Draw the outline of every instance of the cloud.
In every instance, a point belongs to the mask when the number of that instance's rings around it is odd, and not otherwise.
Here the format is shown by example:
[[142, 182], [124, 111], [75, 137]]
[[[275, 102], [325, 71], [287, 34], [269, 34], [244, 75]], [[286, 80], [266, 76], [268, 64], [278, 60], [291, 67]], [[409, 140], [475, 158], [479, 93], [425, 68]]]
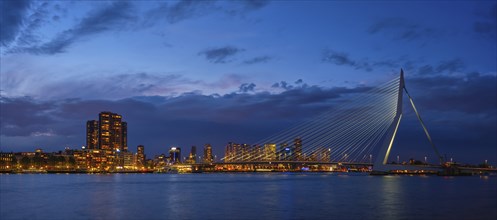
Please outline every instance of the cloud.
[[255, 10], [260, 9], [268, 5], [270, 1], [268, 0], [246, 0], [241, 2], [243, 5], [244, 3], [248, 10], [249, 9]]
[[455, 73], [464, 70], [465, 66], [464, 62], [460, 59], [459, 58], [455, 58], [455, 59], [443, 61], [439, 62], [438, 65], [434, 66], [428, 64], [426, 65], [421, 66], [418, 70], [418, 74], [423, 75], [442, 73], [446, 72], [449, 73]]
[[342, 52], [338, 52], [333, 50], [324, 50], [323, 54], [322, 55], [322, 62], [332, 63], [333, 64], [341, 66], [342, 65], [354, 67], [356, 69], [363, 69], [369, 72], [373, 70], [371, 66], [367, 61], [363, 61], [355, 60], [351, 59], [348, 54]]
[[46, 129], [50, 124], [54, 122], [53, 118], [50, 116], [50, 112], [56, 107], [53, 102], [42, 102], [40, 103], [29, 97], [10, 98], [4, 97], [0, 97], [0, 109], [2, 113], [0, 116], [1, 119], [0, 124], [2, 135], [13, 136], [21, 135], [22, 136], [37, 132], [42, 129]]
[[463, 76], [463, 77], [447, 75], [426, 76], [421, 75], [406, 79], [406, 86], [410, 87], [414, 87], [418, 94], [416, 98], [421, 105], [426, 106], [426, 109], [431, 109], [446, 112], [453, 111], [457, 111], [469, 114], [484, 114], [488, 117], [495, 117], [497, 110], [495, 106], [497, 106], [497, 87], [496, 82], [497, 80], [495, 75], [482, 75], [478, 73], [470, 73]]
[[151, 25], [160, 20], [164, 20], [171, 24], [178, 23], [187, 20], [201, 17], [216, 13], [221, 13], [232, 16], [243, 15], [249, 12], [261, 9], [268, 5], [269, 1], [263, 0], [251, 0], [229, 1], [203, 0], [205, 1], [181, 0], [173, 4], [165, 3], [162, 4], [158, 7], [148, 11], [145, 20], [145, 25]]
[[416, 72], [420, 75], [438, 74], [445, 73], [451, 74], [461, 72], [465, 70], [466, 66], [462, 59], [458, 58], [454, 58], [452, 59], [439, 61], [436, 65], [428, 64], [424, 64], [405, 59], [407, 57], [400, 57], [396, 59], [370, 60], [366, 58], [358, 59], [354, 59], [349, 56], [349, 54], [328, 49], [325, 49], [322, 55], [321, 61], [325, 63], [329, 63], [341, 66], [348, 66], [358, 70], [364, 70], [368, 72], [378, 69], [387, 68], [391, 70], [398, 70], [402, 68], [411, 72]]
[[254, 57], [254, 58], [243, 61], [244, 64], [250, 64], [265, 63], [269, 62], [272, 58], [273, 57], [267, 56], [257, 56], [259, 57]]
[[[340, 87], [327, 89], [313, 86], [306, 88], [297, 88], [276, 94], [266, 92], [236, 93], [231, 93], [224, 95], [204, 95], [195, 92], [183, 94], [179, 96], [160, 96], [127, 98], [113, 101], [105, 100], [66, 99], [42, 101], [27, 97], [11, 98], [1, 97], [1, 104], [0, 126], [2, 133], [2, 148], [9, 146], [19, 146], [19, 143], [11, 143], [9, 138], [22, 137], [40, 137], [49, 135], [55, 139], [60, 140], [59, 145], [51, 148], [55, 150], [68, 143], [72, 146], [79, 146], [84, 144], [84, 123], [88, 120], [96, 118], [99, 111], [113, 111], [122, 114], [129, 125], [130, 143], [135, 144], [141, 143], [157, 147], [175, 143], [185, 146], [196, 143], [216, 142], [220, 144], [230, 138], [243, 139], [247, 138], [257, 139], [266, 132], [271, 133], [280, 125], [294, 122], [296, 118], [300, 118], [314, 115], [326, 108], [325, 103], [329, 103], [345, 94], [364, 92], [366, 88], [350, 89]], [[254, 91], [255, 84], [248, 83], [239, 87], [244, 91]], [[41, 141], [37, 143], [33, 142], [28, 146], [39, 146], [47, 149], [48, 142]], [[245, 124], [238, 129], [231, 129], [232, 125]]]
[[213, 6], [214, 1], [203, 1], [185, 0], [181, 0], [174, 4], [169, 7], [163, 7], [166, 18], [169, 23], [175, 23], [191, 18], [203, 15], [214, 9]]
[[[258, 92], [241, 93], [235, 92], [222, 95], [206, 95], [196, 92], [185, 93], [178, 96], [154, 96], [134, 97], [115, 100], [98, 100], [66, 99], [43, 101], [27, 97], [11, 98], [1, 97], [0, 125], [2, 141], [0, 148], [7, 150], [16, 150], [20, 149], [33, 150], [35, 146], [51, 151], [60, 150], [66, 145], [72, 146], [82, 146], [85, 141], [85, 120], [95, 119], [100, 111], [111, 111], [120, 113], [128, 123], [130, 150], [139, 144], [144, 144], [149, 155], [163, 153], [167, 147], [173, 145], [185, 147], [193, 145], [201, 146], [206, 143], [213, 144], [215, 153], [219, 155], [223, 153], [223, 146], [229, 141], [252, 143], [304, 120], [308, 120], [340, 103], [344, 100], [353, 100], [353, 96], [367, 91], [372, 87], [358, 87], [354, 88], [336, 87], [326, 88], [315, 86], [293, 87], [280, 93]], [[434, 140], [442, 152], [462, 158], [470, 158], [467, 147], [473, 147], [472, 151], [483, 152], [491, 156], [495, 149], [496, 99], [496, 76], [472, 73], [466, 75], [422, 76], [413, 76], [406, 78], [406, 84]], [[416, 151], [431, 152], [428, 145], [425, 151], [419, 149], [426, 140], [418, 122], [409, 107], [405, 106], [403, 120], [400, 125], [402, 134], [396, 140], [395, 150], [405, 151], [416, 150], [412, 155], [416, 155]], [[255, 88], [255, 84], [247, 83], [239, 88]]]
[[239, 92], [243, 93], [252, 92], [253, 92], [256, 86], [254, 83], [243, 83], [239, 88]]
[[237, 74], [225, 74], [207, 81], [193, 79], [177, 73], [161, 72], [132, 72], [106, 71], [89, 74], [85, 71], [81, 72], [73, 72], [73, 74], [65, 76], [61, 75], [55, 78], [40, 74], [47, 70], [42, 70], [27, 68], [24, 63], [14, 60], [11, 66], [2, 68], [2, 79], [0, 83], [2, 90], [2, 94], [9, 97], [20, 96], [31, 96], [36, 98], [45, 100], [54, 99], [77, 98], [90, 99], [97, 97], [101, 99], [119, 99], [136, 96], [176, 96], [186, 92], [195, 91], [202, 91], [210, 94], [215, 93], [220, 93], [224, 94], [230, 92], [237, 91], [240, 85], [248, 80], [248, 77]]
[[124, 29], [129, 23], [135, 21], [136, 18], [133, 14], [133, 8], [128, 2], [113, 2], [113, 3], [105, 7], [89, 12], [78, 24], [71, 28], [57, 34], [54, 38], [47, 42], [30, 46], [21, 46], [12, 48], [7, 52], [14, 53], [21, 53], [44, 54], [52, 55], [65, 52], [67, 48], [78, 41], [85, 39], [90, 36], [98, 34], [107, 31]]
[[384, 33], [388, 35], [392, 35], [394, 39], [398, 40], [402, 40], [411, 41], [417, 39], [428, 37], [432, 37], [435, 36], [435, 30], [431, 28], [427, 27], [423, 27], [422, 25], [412, 22], [403, 18], [395, 17], [390, 18], [386, 18], [376, 22], [368, 28], [368, 32], [373, 35], [373, 34]]
[[302, 89], [307, 87], [309, 86], [305, 83], [304, 83], [302, 79], [298, 79], [293, 85], [288, 83], [289, 82], [283, 81], [277, 82], [272, 85], [271, 87], [274, 88], [280, 88], [284, 90]]
[[198, 55], [204, 55], [207, 60], [212, 63], [227, 63], [233, 61], [228, 59], [230, 58], [241, 52], [245, 51], [246, 50], [230, 46], [225, 46], [227, 47], [213, 48], [207, 49], [198, 53]]
[[31, 5], [31, 1], [27, 0], [19, 0], [15, 1], [0, 1], [0, 26], [2, 30], [0, 32], [0, 46], [7, 46], [13, 41], [14, 41], [20, 29], [24, 23], [24, 16]]
[[37, 43], [41, 42], [41, 37], [35, 33], [40, 27], [47, 24], [51, 22], [49, 8], [50, 4], [48, 2], [44, 2], [40, 4], [32, 3], [30, 11], [24, 19], [25, 21], [24, 27], [20, 30], [15, 42], [16, 46], [26, 46]]
[[479, 20], [474, 22], [473, 26], [473, 30], [478, 34], [482, 36], [486, 37], [495, 41], [497, 34], [497, 3], [492, 6], [484, 9], [482, 9], [476, 13], [477, 17], [479, 18]]

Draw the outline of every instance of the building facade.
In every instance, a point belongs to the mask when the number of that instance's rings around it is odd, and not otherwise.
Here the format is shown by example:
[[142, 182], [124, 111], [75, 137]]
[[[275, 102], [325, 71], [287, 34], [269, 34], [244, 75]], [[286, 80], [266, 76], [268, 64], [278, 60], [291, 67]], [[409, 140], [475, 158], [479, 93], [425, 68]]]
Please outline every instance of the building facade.
[[122, 116], [118, 114], [110, 112], [101, 112], [99, 115], [99, 137], [98, 141], [99, 149], [106, 150], [117, 150], [126, 152], [128, 150], [127, 143], [127, 123], [122, 121]]
[[212, 148], [210, 144], [205, 144], [204, 149], [204, 163], [212, 163], [214, 162], [214, 158], [212, 152]]
[[89, 120], [88, 122], [87, 120], [86, 137], [86, 145], [87, 149], [98, 149], [99, 147], [98, 143], [99, 137], [99, 122], [95, 120]]

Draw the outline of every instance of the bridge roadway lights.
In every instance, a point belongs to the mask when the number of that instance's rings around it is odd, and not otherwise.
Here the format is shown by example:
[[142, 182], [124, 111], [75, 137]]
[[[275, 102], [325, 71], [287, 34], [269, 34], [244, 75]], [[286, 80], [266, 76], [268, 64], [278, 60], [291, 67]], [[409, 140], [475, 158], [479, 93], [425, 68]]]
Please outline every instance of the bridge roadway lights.
[[193, 164], [191, 169], [200, 172], [244, 172], [265, 171], [288, 172], [313, 171], [319, 172], [340, 171], [358, 171], [367, 172], [372, 165], [369, 163], [352, 163], [330, 162], [302, 161], [252, 161], [250, 162], [230, 162], [207, 164]]

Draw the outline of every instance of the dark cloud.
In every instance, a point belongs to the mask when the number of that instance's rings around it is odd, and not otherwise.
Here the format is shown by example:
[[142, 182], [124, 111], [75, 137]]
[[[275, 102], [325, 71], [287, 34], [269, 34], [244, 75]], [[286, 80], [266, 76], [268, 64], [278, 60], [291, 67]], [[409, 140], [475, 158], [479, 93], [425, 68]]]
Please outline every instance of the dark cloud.
[[[8, 142], [13, 137], [24, 136], [49, 135], [58, 140], [59, 146], [48, 146], [47, 142], [36, 139], [37, 143], [32, 142], [29, 146], [37, 145], [48, 150], [58, 150], [64, 145], [79, 146], [84, 144], [85, 120], [95, 119], [99, 111], [114, 111], [122, 114], [129, 125], [129, 138], [131, 145], [144, 144], [157, 151], [170, 144], [177, 144], [181, 146], [188, 146], [192, 144], [200, 145], [209, 142], [221, 146], [226, 140], [255, 141], [262, 137], [295, 122], [296, 118], [300, 120], [318, 113], [344, 94], [358, 93], [363, 92], [365, 88], [348, 89], [344, 88], [333, 88], [327, 89], [313, 86], [285, 91], [279, 94], [272, 94], [267, 92], [253, 93], [232, 93], [224, 95], [204, 95], [193, 92], [174, 97], [163, 97], [159, 96], [130, 98], [113, 101], [103, 100], [86, 100], [76, 99], [53, 101], [39, 101], [27, 98], [2, 98], [1, 128], [2, 132], [2, 148], [19, 146], [19, 143]], [[245, 84], [241, 88], [252, 91], [256, 84]]]
[[268, 0], [244, 0], [246, 1], [241, 1], [241, 4], [244, 4], [247, 9], [250, 10], [255, 10], [260, 9], [268, 5], [270, 1]]
[[[294, 87], [280, 93], [258, 92], [243, 93], [237, 92], [224, 95], [203, 95], [197, 92], [186, 93], [178, 96], [148, 96], [122, 99], [114, 101], [104, 100], [86, 100], [76, 99], [53, 101], [39, 101], [28, 98], [1, 98], [0, 126], [2, 133], [2, 149], [13, 151], [27, 145], [26, 150], [33, 150], [35, 146], [49, 150], [60, 150], [64, 145], [77, 146], [84, 144], [85, 128], [85, 120], [96, 119], [99, 111], [112, 111], [120, 113], [129, 124], [129, 135], [130, 149], [139, 144], [145, 144], [149, 155], [165, 152], [172, 145], [187, 147], [191, 145], [201, 146], [206, 143], [212, 143], [216, 154], [221, 155], [223, 148], [227, 141], [250, 143], [260, 140], [303, 120], [307, 120], [329, 109], [345, 100], [353, 100], [355, 95], [368, 91], [370, 87], [345, 88], [341, 87], [325, 88], [314, 86]], [[464, 158], [474, 159], [467, 153], [469, 147], [476, 151], [494, 156], [496, 140], [495, 134], [497, 89], [496, 76], [472, 73], [466, 75], [412, 76], [406, 78], [406, 84], [435, 142], [439, 147], [441, 152]], [[406, 152], [410, 155], [424, 154], [431, 151], [417, 119], [406, 103], [394, 154]], [[16, 141], [18, 136], [30, 136], [29, 140], [21, 143]], [[249, 91], [256, 86], [248, 83], [240, 87]], [[277, 83], [277, 87], [290, 87], [285, 82]], [[42, 137], [50, 137], [50, 139], [39, 139]]]
[[258, 56], [260, 57], [255, 57], [251, 59], [243, 61], [244, 64], [250, 64], [265, 63], [269, 62], [272, 58], [273, 57], [267, 56]]
[[322, 55], [322, 62], [326, 62], [331, 63], [337, 65], [342, 65], [354, 67], [356, 69], [363, 69], [369, 72], [373, 70], [370, 64], [366, 61], [360, 61], [351, 59], [348, 54], [342, 52], [338, 52], [333, 50], [324, 50], [323, 54]]
[[0, 127], [3, 135], [12, 136], [27, 136], [34, 132], [39, 132], [42, 130], [47, 130], [50, 124], [54, 121], [51, 115], [51, 111], [56, 107], [53, 102], [45, 102], [39, 103], [29, 97], [12, 98], [0, 97], [0, 119]]
[[169, 23], [175, 23], [191, 18], [203, 15], [214, 9], [212, 7], [215, 1], [202, 1], [186, 0], [182, 0], [174, 4], [169, 7], [163, 7], [166, 18]]
[[321, 62], [330, 63], [340, 66], [349, 66], [359, 70], [363, 70], [370, 72], [376, 69], [385, 69], [385, 68], [396, 71], [401, 68], [413, 73], [415, 72], [420, 75], [439, 74], [446, 73], [451, 74], [461, 72], [465, 70], [466, 66], [462, 59], [456, 58], [440, 61], [436, 64], [426, 64], [409, 60], [402, 56], [396, 59], [374, 60], [370, 60], [366, 58], [358, 59], [353, 59], [347, 53], [334, 51], [334, 50], [325, 49], [322, 55]]
[[270, 87], [275, 88], [280, 88], [284, 90], [302, 89], [309, 87], [302, 79], [297, 79], [299, 80], [295, 81], [293, 85], [290, 84], [285, 81], [277, 82], [275, 83]]
[[256, 86], [254, 83], [243, 83], [239, 88], [239, 92], [245, 93], [249, 92], [253, 92]]
[[461, 59], [457, 58], [456, 59], [448, 60], [439, 62], [439, 64], [435, 66], [429, 65], [425, 65], [421, 66], [418, 70], [418, 74], [423, 75], [433, 74], [444, 73], [452, 73], [459, 72], [464, 70], [465, 66], [464, 62]]
[[403, 18], [395, 17], [390, 18], [386, 18], [382, 20], [378, 21], [371, 25], [368, 31], [371, 34], [384, 33], [390, 35], [392, 35], [394, 39], [399, 40], [404, 40], [409, 41], [421, 38], [435, 36], [435, 30], [407, 20]]
[[210, 62], [215, 63], [227, 63], [233, 61], [228, 58], [230, 58], [239, 53], [244, 51], [246, 50], [230, 46], [225, 46], [227, 47], [213, 48], [207, 49], [198, 53], [198, 55], [204, 55], [206, 59]]
[[20, 29], [24, 22], [24, 16], [31, 5], [31, 1], [27, 0], [18, 0], [14, 1], [0, 1], [0, 25], [1, 29], [0, 34], [0, 46], [8, 46], [15, 38], [17, 36]]
[[482, 9], [476, 13], [476, 14], [479, 19], [478, 21], [474, 22], [473, 26], [473, 30], [478, 34], [482, 36], [487, 37], [495, 41], [495, 40], [497, 36], [497, 3], [492, 6], [484, 9]]
[[201, 1], [189, 0], [180, 0], [173, 4], [165, 3], [162, 4], [158, 7], [149, 11], [145, 19], [145, 25], [150, 25], [161, 19], [165, 19], [168, 23], [173, 24], [187, 20], [209, 15], [215, 13], [221, 13], [233, 16], [242, 15], [248, 12], [258, 10], [268, 5], [269, 1], [263, 0], [251, 0], [229, 1], [205, 0]]
[[35, 54], [47, 54], [51, 55], [65, 52], [69, 46], [76, 42], [84, 39], [89, 36], [108, 31], [124, 29], [129, 25], [129, 23], [136, 20], [136, 18], [133, 14], [133, 7], [127, 2], [114, 2], [107, 6], [91, 12], [85, 17], [75, 26], [56, 35], [57, 36], [48, 42], [32, 46], [11, 48], [9, 52], [14, 53], [20, 53], [25, 52]]
[[438, 75], [430, 77], [422, 76], [417, 76], [407, 79], [406, 86], [412, 87], [416, 90], [418, 102], [427, 108], [444, 112], [453, 111], [457, 111], [469, 114], [486, 114], [495, 117], [496, 113], [497, 99], [497, 80], [495, 75], [481, 75], [477, 73], [471, 73], [462, 77], [443, 75]]

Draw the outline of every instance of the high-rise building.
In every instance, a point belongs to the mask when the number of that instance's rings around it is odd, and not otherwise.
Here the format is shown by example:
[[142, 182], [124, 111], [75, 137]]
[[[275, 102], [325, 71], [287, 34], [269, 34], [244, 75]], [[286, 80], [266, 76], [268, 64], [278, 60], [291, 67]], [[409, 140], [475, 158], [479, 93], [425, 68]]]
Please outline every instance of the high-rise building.
[[137, 152], [136, 156], [137, 160], [136, 166], [141, 168], [141, 167], [145, 166], [145, 164], [146, 156], [144, 152], [144, 146], [142, 145], [138, 145], [137, 148]]
[[181, 148], [177, 147], [172, 147], [169, 151], [169, 156], [171, 163], [181, 163]]
[[205, 144], [204, 149], [204, 163], [210, 163], [214, 162], [214, 160], [212, 152], [212, 148], [210, 144]]
[[99, 115], [99, 136], [98, 141], [99, 149], [106, 150], [112, 150], [127, 151], [127, 123], [122, 121], [122, 116], [118, 114], [110, 112], [101, 112]]
[[294, 140], [294, 146], [295, 154], [294, 154], [296, 162], [297, 161], [301, 161], [303, 160], [302, 149], [302, 139], [299, 137]]
[[264, 156], [263, 160], [266, 161], [275, 161], [277, 156], [276, 149], [276, 144], [272, 143], [268, 143], [264, 145]]
[[121, 123], [122, 125], [122, 150], [126, 152], [128, 151], [127, 138], [127, 122], [123, 122]]
[[279, 146], [278, 154], [279, 156], [279, 160], [284, 161], [288, 161], [292, 160], [292, 156], [294, 152], [293, 147], [294, 146], [289, 146], [288, 143], [281, 143]]
[[263, 148], [258, 144], [254, 145], [253, 144], [251, 154], [249, 158], [251, 159], [249, 160], [262, 161], [264, 156]]
[[241, 159], [240, 157], [242, 153], [241, 148], [241, 144], [239, 144], [232, 142], [228, 142], [228, 143], [225, 150], [225, 162], [232, 162], [237, 161]]
[[192, 146], [191, 149], [190, 153], [187, 160], [185, 162], [189, 164], [195, 164], [196, 162], [197, 153], [196, 152], [196, 146]]
[[241, 147], [241, 152], [240, 159], [243, 161], [247, 160], [249, 156], [250, 149], [250, 145], [248, 144], [242, 144]]
[[98, 149], [99, 131], [99, 126], [98, 121], [94, 120], [89, 120], [88, 122], [87, 120], [86, 132], [87, 136], [86, 137], [86, 148], [89, 149]]

